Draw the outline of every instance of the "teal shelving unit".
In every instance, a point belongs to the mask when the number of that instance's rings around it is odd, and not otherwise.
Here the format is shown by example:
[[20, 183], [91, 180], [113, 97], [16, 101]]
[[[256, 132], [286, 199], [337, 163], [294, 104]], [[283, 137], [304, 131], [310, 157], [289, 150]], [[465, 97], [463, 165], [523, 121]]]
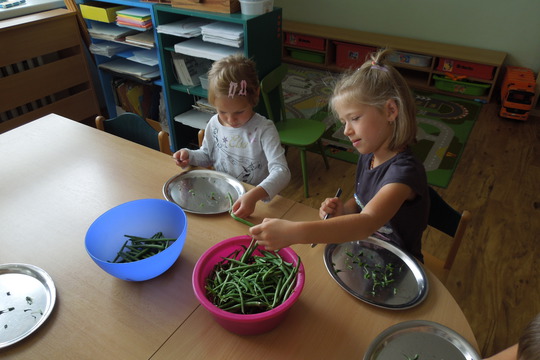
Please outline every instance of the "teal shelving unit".
[[[282, 12], [280, 8], [276, 8], [272, 11], [262, 15], [250, 16], [239, 13], [229, 14], [191, 10], [172, 7], [168, 5], [157, 4], [153, 6], [155, 26], [171, 23], [189, 17], [195, 17], [209, 20], [241, 24], [244, 30], [244, 42], [242, 50], [245, 56], [252, 58], [257, 64], [260, 79], [281, 64], [281, 54], [282, 32], [281, 28]], [[162, 78], [166, 105], [168, 116], [170, 136], [173, 150], [190, 146], [196, 138], [197, 129], [182, 124], [174, 120], [176, 116], [192, 109], [196, 97], [207, 98], [207, 91], [199, 86], [185, 86], [180, 84], [175, 76], [171, 54], [174, 50], [174, 45], [188, 39], [176, 36], [157, 32], [157, 38], [158, 50], [161, 61]]]
[[[125, 58], [130, 55], [130, 50], [117, 54], [110, 58], [106, 56], [98, 55], [93, 55], [98, 69], [98, 73], [107, 110], [109, 117], [113, 117], [117, 116], [116, 104], [116, 95], [113, 85], [113, 81], [117, 78], [125, 78], [137, 81], [147, 85], [153, 85], [157, 87], [155, 91], [160, 92], [163, 86], [162, 79], [163, 75], [161, 67], [162, 61], [159, 57], [160, 53], [158, 50], [158, 59], [160, 71], [160, 77], [151, 81], [142, 81], [128, 75], [114, 74], [108, 71], [100, 69], [99, 65], [112, 61], [119, 58]], [[154, 16], [153, 7], [155, 4], [147, 2], [135, 0], [109, 0], [105, 1], [97, 0], [92, 0], [92, 2], [97, 2], [105, 4], [114, 4], [120, 6], [134, 7], [148, 9], [151, 15], [153, 25], [152, 29], [147, 31], [152, 31], [154, 35], [154, 46], [157, 47], [156, 33], [155, 26], [156, 22]], [[87, 26], [91, 28], [96, 21], [86, 19]], [[103, 42], [104, 40], [92, 38], [92, 42], [97, 44]], [[130, 45], [132, 50], [138, 50], [142, 48], [135, 45]], [[83, 1], [79, 4], [89, 4], [91, 1]]]

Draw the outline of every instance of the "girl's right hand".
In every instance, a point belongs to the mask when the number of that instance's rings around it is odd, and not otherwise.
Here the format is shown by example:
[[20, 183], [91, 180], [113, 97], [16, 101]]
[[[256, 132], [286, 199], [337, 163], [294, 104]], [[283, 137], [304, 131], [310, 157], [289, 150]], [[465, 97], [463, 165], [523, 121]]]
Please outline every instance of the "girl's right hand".
[[187, 150], [183, 149], [181, 149], [173, 154], [173, 159], [175, 160], [176, 164], [182, 168], [185, 168], [189, 166], [189, 154]]
[[321, 219], [324, 219], [326, 215], [333, 217], [343, 215], [344, 209], [343, 203], [337, 196], [332, 198], [326, 198], [321, 204], [319, 211], [319, 215]]

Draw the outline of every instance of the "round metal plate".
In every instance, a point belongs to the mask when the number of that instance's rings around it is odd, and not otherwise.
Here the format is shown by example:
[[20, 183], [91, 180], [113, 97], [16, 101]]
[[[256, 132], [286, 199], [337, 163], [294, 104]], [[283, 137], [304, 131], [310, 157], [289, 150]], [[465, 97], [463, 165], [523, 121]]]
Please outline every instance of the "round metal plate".
[[245, 191], [243, 185], [235, 178], [225, 173], [211, 170], [191, 170], [173, 177], [164, 184], [163, 191], [164, 196], [167, 200], [175, 203], [181, 207], [184, 211], [199, 214], [216, 214], [226, 212], [230, 210], [230, 202], [228, 194], [230, 194], [234, 203]]
[[[428, 292], [428, 286], [427, 277], [424, 270], [416, 260], [389, 242], [370, 237], [368, 239], [339, 244], [330, 244], [325, 247], [324, 260], [327, 270], [335, 281], [345, 290], [358, 299], [378, 307], [397, 310], [410, 308], [416, 306], [424, 300]], [[382, 280], [386, 274], [386, 280]]]
[[54, 283], [50, 276], [42, 269], [33, 265], [12, 263], [0, 265], [0, 349], [13, 344], [27, 337], [43, 324], [50, 314], [54, 306], [56, 298], [56, 291]]
[[370, 345], [364, 356], [363, 360], [377, 360], [416, 359], [420, 360], [425, 359], [479, 360], [482, 359], [474, 348], [460, 335], [454, 331], [436, 322], [416, 320], [400, 323], [393, 326], [380, 333]]

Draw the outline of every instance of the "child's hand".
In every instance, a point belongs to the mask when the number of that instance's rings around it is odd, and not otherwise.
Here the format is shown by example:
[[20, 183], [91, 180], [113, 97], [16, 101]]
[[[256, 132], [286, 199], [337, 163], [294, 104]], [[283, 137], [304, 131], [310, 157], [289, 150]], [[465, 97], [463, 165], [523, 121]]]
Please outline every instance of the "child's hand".
[[256, 204], [258, 199], [254, 198], [250, 196], [250, 192], [248, 192], [238, 198], [232, 207], [232, 211], [235, 216], [242, 218], [246, 218], [250, 216], [254, 212]]
[[277, 219], [264, 219], [262, 223], [249, 229], [250, 233], [259, 245], [264, 246], [266, 250], [272, 251], [287, 247], [298, 242], [298, 235], [294, 228], [297, 223], [285, 220]]
[[321, 204], [319, 211], [319, 215], [321, 219], [324, 219], [326, 215], [332, 216], [333, 217], [343, 215], [344, 209], [343, 202], [339, 198], [336, 197], [332, 198], [326, 198]]
[[175, 160], [176, 164], [182, 168], [189, 166], [189, 153], [185, 149], [181, 149], [173, 154], [173, 159]]

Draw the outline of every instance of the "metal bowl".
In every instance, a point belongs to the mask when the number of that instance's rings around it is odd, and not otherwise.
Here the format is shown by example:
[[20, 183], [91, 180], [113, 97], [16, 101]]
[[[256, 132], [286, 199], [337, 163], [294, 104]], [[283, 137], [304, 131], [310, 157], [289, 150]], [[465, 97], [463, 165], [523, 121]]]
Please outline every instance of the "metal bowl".
[[166, 199], [179, 205], [184, 211], [199, 214], [216, 214], [230, 211], [230, 207], [229, 193], [234, 203], [245, 191], [244, 187], [241, 182], [228, 174], [212, 170], [191, 170], [175, 176], [168, 180], [164, 185], [163, 190], [163, 194]]

